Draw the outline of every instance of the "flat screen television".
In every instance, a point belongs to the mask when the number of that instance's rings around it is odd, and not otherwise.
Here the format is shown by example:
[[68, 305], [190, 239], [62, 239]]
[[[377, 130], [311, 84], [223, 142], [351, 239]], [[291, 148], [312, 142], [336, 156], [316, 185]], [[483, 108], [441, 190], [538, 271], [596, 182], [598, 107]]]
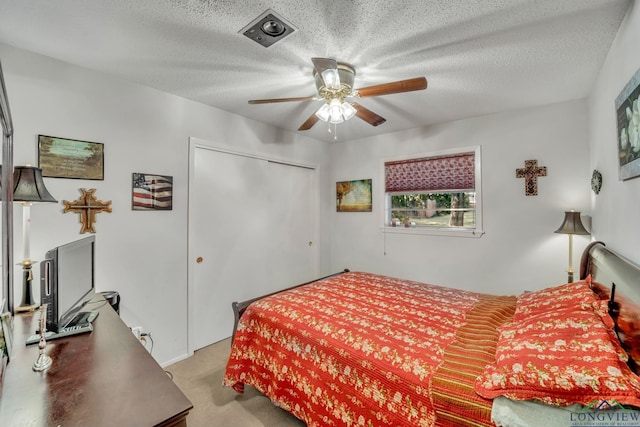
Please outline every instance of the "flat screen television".
[[56, 247], [48, 251], [41, 265], [40, 286], [41, 304], [48, 304], [47, 311], [47, 329], [51, 331], [56, 332], [67, 325], [95, 294], [95, 236], [91, 236]]

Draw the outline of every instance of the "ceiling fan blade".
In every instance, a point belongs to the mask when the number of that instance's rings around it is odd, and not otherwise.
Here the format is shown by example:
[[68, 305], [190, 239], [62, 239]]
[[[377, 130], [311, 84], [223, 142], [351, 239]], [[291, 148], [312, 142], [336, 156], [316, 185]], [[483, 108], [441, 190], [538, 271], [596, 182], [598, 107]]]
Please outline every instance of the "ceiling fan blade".
[[332, 90], [340, 90], [340, 80], [337, 61], [335, 59], [327, 58], [312, 58], [312, 62], [317, 73], [321, 78], [326, 88]]
[[315, 113], [315, 112], [297, 129], [300, 131], [308, 130], [312, 128], [319, 120], [319, 119]]
[[385, 119], [377, 114], [359, 104], [352, 102], [351, 104], [356, 110], [356, 115], [363, 120], [367, 122], [373, 126], [377, 126], [387, 121]]
[[318, 99], [314, 96], [310, 96], [306, 97], [301, 97], [281, 98], [267, 99], [249, 100], [248, 103], [251, 104], [261, 104], [272, 103], [291, 102], [295, 102], [308, 101]]
[[425, 77], [416, 78], [410, 79], [371, 86], [359, 89], [354, 92], [354, 96], [361, 97], [368, 97], [385, 95], [412, 91], [423, 90], [427, 88], [427, 81]]

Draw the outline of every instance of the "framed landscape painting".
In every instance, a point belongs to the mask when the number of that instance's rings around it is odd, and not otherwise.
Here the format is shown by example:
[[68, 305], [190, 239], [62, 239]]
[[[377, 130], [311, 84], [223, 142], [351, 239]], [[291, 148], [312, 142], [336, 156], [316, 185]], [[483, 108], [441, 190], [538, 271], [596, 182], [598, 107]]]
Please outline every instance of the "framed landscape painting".
[[372, 212], [372, 179], [363, 179], [361, 180], [345, 181], [336, 183], [336, 194], [337, 212]]
[[617, 149], [619, 165], [619, 180], [625, 180], [640, 176], [640, 68], [633, 76], [615, 100], [618, 133], [617, 138]]
[[42, 177], [69, 178], [96, 180], [104, 180], [104, 145], [99, 143], [61, 138], [43, 135], [38, 135], [38, 148], [39, 166], [42, 170]]

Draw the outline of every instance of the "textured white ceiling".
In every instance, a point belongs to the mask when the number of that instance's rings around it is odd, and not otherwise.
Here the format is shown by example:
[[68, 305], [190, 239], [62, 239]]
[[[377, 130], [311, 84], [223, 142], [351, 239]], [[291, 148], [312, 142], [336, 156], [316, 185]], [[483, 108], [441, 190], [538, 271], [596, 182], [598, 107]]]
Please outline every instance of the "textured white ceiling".
[[[424, 91], [362, 99], [357, 102], [386, 118], [387, 122], [375, 128], [357, 118], [338, 126], [338, 140], [348, 140], [496, 112], [587, 97], [631, 0], [355, 0], [349, 1], [289, 0], [0, 0], [0, 42], [126, 79], [296, 132], [301, 123], [321, 105], [321, 101], [259, 105], [248, 105], [248, 99], [315, 96], [310, 57], [332, 57], [356, 66], [355, 88], [421, 76], [426, 76], [430, 86]], [[240, 30], [268, 9], [275, 11], [298, 30], [267, 49], [241, 34]], [[331, 142], [326, 124], [319, 122], [306, 135]]]

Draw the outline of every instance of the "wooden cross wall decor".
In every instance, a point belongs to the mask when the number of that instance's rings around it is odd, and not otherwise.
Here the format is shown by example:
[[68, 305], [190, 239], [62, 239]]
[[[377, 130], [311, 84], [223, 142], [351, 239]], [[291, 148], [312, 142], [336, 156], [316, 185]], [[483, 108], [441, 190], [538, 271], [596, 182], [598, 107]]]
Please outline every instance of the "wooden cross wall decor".
[[83, 234], [87, 232], [91, 233], [95, 233], [96, 214], [103, 212], [111, 213], [111, 201], [104, 202], [96, 199], [95, 194], [96, 189], [79, 189], [82, 193], [81, 197], [72, 202], [63, 200], [64, 205], [65, 205], [63, 213], [71, 212], [80, 214], [80, 222], [82, 226], [80, 233]]
[[547, 172], [546, 167], [538, 167], [537, 160], [525, 160], [525, 167], [523, 168], [516, 169], [516, 178], [525, 178], [525, 196], [536, 196], [538, 193], [537, 177], [546, 176]]

